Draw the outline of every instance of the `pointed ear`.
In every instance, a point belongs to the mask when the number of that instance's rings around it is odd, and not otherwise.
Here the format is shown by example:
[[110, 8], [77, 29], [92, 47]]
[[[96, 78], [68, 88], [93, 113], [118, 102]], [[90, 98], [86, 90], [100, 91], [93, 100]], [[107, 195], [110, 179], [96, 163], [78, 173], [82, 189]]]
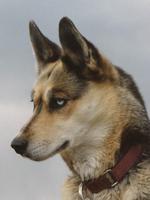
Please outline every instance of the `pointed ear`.
[[37, 60], [38, 66], [38, 72], [39, 74], [46, 65], [48, 63], [54, 62], [59, 59], [61, 55], [61, 51], [60, 47], [55, 44], [56, 43], [51, 42], [48, 38], [44, 36], [37, 26], [34, 21], [30, 21], [29, 25], [29, 29], [31, 41], [35, 55]]
[[73, 59], [76, 58], [74, 61], [74, 62], [78, 62], [76, 63], [83, 61], [83, 60], [88, 61], [89, 57], [88, 46], [85, 40], [78, 30], [77, 29], [73, 23], [69, 18], [65, 17], [63, 18], [62, 18], [59, 24], [59, 35], [60, 41], [62, 45], [64, 51], [66, 55], [67, 55]]
[[80, 68], [80, 72], [83, 71], [89, 78], [93, 76], [98, 79], [102, 77], [102, 76], [107, 70], [108, 61], [102, 56], [100, 55], [98, 51], [94, 46], [94, 45], [90, 43], [87, 39], [85, 39], [77, 29], [71, 20], [66, 17], [65, 17], [63, 18], [62, 18], [59, 24], [59, 35], [61, 44], [64, 51], [64, 62], [69, 60], [69, 61], [72, 65], [76, 66], [76, 70]]

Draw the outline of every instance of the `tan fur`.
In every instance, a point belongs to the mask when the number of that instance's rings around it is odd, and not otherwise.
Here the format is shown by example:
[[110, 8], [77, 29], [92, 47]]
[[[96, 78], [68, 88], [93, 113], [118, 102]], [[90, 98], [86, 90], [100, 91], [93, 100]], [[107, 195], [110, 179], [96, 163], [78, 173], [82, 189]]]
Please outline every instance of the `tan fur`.
[[[70, 145], [69, 149], [64, 150], [61, 154], [63, 158], [72, 171], [77, 175], [69, 179], [65, 185], [64, 200], [79, 200], [78, 189], [80, 181], [79, 177], [83, 180], [95, 178], [104, 173], [107, 168], [112, 167], [115, 163], [115, 152], [119, 149], [120, 145], [121, 132], [127, 122], [123, 118], [131, 113], [126, 112], [126, 104], [120, 104], [120, 100], [118, 95], [121, 92], [114, 87], [109, 81], [104, 83], [90, 83], [87, 91], [80, 99], [70, 102], [63, 110], [50, 114], [47, 110], [47, 101], [46, 92], [52, 88], [58, 86], [59, 86], [59, 82], [57, 80], [57, 85], [55, 86], [55, 79], [60, 72], [62, 76], [62, 66], [59, 61], [51, 73], [51, 78], [47, 81], [47, 74], [51, 72], [51, 67], [42, 73], [34, 87], [35, 98], [35, 102], [38, 102], [39, 96], [43, 95], [43, 101], [44, 103], [42, 111], [37, 117], [35, 113], [34, 119], [27, 126], [28, 132], [24, 133], [30, 141], [30, 146], [28, 147], [29, 155], [32, 159], [41, 160], [45, 159], [53, 154], [53, 150], [62, 143], [65, 138], [75, 137]], [[126, 180], [125, 180], [114, 189], [109, 191], [103, 191], [99, 194], [94, 196], [94, 200], [107, 199], [118, 199], [122, 200], [129, 199], [133, 200], [131, 193], [132, 193], [133, 189], [126, 187]], [[64, 95], [58, 92], [58, 96], [62, 97]], [[134, 181], [130, 180], [133, 182], [133, 187], [136, 187]], [[73, 86], [69, 85], [69, 90]], [[145, 177], [142, 174], [141, 178]], [[136, 193], [139, 193], [138, 188]], [[84, 137], [84, 143], [82, 142]], [[143, 170], [143, 173], [147, 172]], [[45, 152], [49, 151], [48, 154]]]
[[[122, 183], [117, 186], [113, 189], [109, 190], [105, 190], [103, 191], [99, 194], [94, 195], [94, 200], [128, 200], [149, 200], [149, 197], [146, 195], [149, 195], [150, 186], [149, 183], [150, 182], [149, 169], [148, 169], [150, 164], [148, 161], [147, 163], [143, 163], [144, 168], [139, 169], [138, 172], [131, 172], [133, 173], [129, 178], [129, 180], [126, 179], [123, 180]], [[68, 179], [64, 185], [63, 198], [63, 200], [80, 200], [78, 193], [78, 189], [80, 181], [78, 177], [76, 176], [72, 176], [72, 177]], [[129, 181], [130, 181], [131, 185], [127, 184], [128, 182]], [[92, 195], [88, 193], [89, 197]], [[142, 184], [146, 182], [148, 183], [146, 184]]]
[[[98, 52], [78, 31], [68, 19], [64, 18], [60, 23], [60, 38], [64, 52], [57, 46], [46, 39], [41, 33], [34, 23], [30, 23], [31, 38], [36, 55], [39, 63], [39, 67], [37, 80], [33, 88], [32, 96], [34, 103], [34, 110], [33, 115], [21, 130], [18, 137], [29, 142], [26, 150], [22, 155], [34, 160], [38, 161], [46, 159], [59, 152], [72, 172], [72, 174], [65, 183], [63, 194], [63, 200], [82, 200], [79, 196], [78, 189], [81, 182], [90, 179], [96, 178], [103, 174], [106, 169], [113, 167], [118, 159], [118, 153], [120, 153], [125, 129], [132, 125], [138, 133], [138, 127], [147, 130], [147, 126], [148, 121], [142, 99], [139, 95], [132, 80], [126, 74], [124, 79], [120, 71], [101, 55]], [[150, 162], [146, 160], [143, 162], [139, 163], [136, 170], [130, 170], [128, 175], [124, 178], [122, 182], [112, 189], [104, 190], [97, 194], [92, 194], [85, 189], [84, 191], [85, 199], [96, 200], [146, 200], [150, 199], [150, 174], [149, 172]], [[65, 105], [58, 109], [51, 105], [51, 101], [57, 100], [67, 100]], [[68, 42], [68, 34], [77, 43], [75, 46]], [[48, 56], [51, 49], [53, 49], [51, 57]], [[129, 145], [127, 144], [133, 141], [126, 141], [125, 145]], [[41, 52], [41, 47], [45, 50]], [[46, 49], [47, 53], [43, 55]], [[68, 31], [64, 30], [68, 27]], [[79, 48], [78, 51], [74, 47]], [[83, 58], [79, 58], [82, 54]]]

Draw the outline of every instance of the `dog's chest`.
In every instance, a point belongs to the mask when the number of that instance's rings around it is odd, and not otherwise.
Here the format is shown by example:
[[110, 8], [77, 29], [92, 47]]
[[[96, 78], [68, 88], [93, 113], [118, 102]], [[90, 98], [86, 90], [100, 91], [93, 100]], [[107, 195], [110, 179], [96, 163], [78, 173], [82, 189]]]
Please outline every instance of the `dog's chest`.
[[[65, 153], [61, 156], [63, 156], [63, 158], [73, 173], [74, 173], [80, 177], [82, 181], [85, 180], [92, 179], [99, 176], [99, 174], [101, 174], [107, 169], [108, 161], [108, 157], [103, 149], [100, 151], [94, 151], [89, 148], [84, 149], [84, 147], [83, 147], [79, 150], [75, 150], [71, 152]], [[111, 159], [110, 159], [111, 161], [113, 160]]]
[[[120, 188], [117, 187], [110, 190], [105, 190], [97, 194], [91, 194], [88, 192], [84, 192], [83, 199], [80, 197], [79, 192], [79, 186], [74, 187], [66, 188], [64, 193], [63, 200], [133, 200], [137, 198], [137, 191], [132, 188], [128, 188], [126, 191], [124, 187], [124, 191], [121, 192]], [[71, 184], [70, 185], [71, 187]]]
[[[79, 189], [80, 181], [78, 177], [76, 176], [71, 176], [65, 183], [63, 193], [63, 200], [82, 200], [82, 199], [79, 194]], [[89, 192], [85, 191], [83, 191], [84, 200], [126, 200], [119, 197], [121, 196], [120, 191], [118, 188], [114, 188], [116, 189], [109, 190], [105, 190], [97, 194], [94, 194], [94, 195]]]
[[[149, 200], [150, 198], [150, 192], [149, 194], [150, 188], [150, 177], [148, 168], [146, 169], [141, 169], [141, 172], [143, 173], [133, 173], [130, 177], [126, 178], [117, 186], [111, 189], [101, 191], [100, 193], [92, 195], [88, 193], [85, 192], [84, 195], [84, 200], [133, 200], [137, 199], [138, 200], [142, 199], [145, 200]], [[64, 200], [83, 200], [80, 198], [79, 191], [79, 186], [81, 182], [81, 180], [76, 176], [71, 176], [66, 182], [64, 186], [63, 199]]]

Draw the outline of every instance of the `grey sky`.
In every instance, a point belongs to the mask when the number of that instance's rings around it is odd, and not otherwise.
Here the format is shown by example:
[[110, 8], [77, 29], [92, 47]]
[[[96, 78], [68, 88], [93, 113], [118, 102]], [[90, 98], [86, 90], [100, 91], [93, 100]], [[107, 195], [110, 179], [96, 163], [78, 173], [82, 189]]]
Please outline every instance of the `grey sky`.
[[30, 102], [30, 90], [35, 79], [34, 68], [34, 61], [29, 40], [28, 31], [28, 24], [29, 20], [34, 19], [45, 34], [52, 40], [59, 43], [58, 34], [58, 24], [61, 17], [66, 16], [71, 18], [82, 33], [98, 47], [100, 51], [104, 53], [114, 64], [121, 66], [133, 75], [144, 97], [149, 112], [150, 114], [150, 94], [149, 89], [150, 81], [149, 77], [150, 59], [150, 0], [78, 0], [74, 1], [68, 0], [46, 0], [42, 1], [32, 0], [0, 0], [0, 81], [1, 79], [0, 89], [1, 93], [0, 98], [0, 132], [1, 130], [0, 140], [0, 199], [5, 200], [60, 200], [60, 189], [63, 181], [69, 172], [61, 159], [57, 156], [46, 161], [38, 163], [25, 159], [14, 153], [10, 146], [10, 142], [24, 123], [32, 113], [32, 106]]

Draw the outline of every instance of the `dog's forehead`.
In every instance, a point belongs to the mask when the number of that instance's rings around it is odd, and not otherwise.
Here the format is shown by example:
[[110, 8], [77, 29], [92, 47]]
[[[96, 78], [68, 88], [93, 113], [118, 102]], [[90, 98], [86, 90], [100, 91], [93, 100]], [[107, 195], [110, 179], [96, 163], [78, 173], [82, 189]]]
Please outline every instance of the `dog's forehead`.
[[46, 90], [57, 89], [57, 90], [61, 90], [67, 92], [70, 96], [74, 97], [78, 96], [85, 86], [85, 85], [84, 81], [78, 78], [75, 74], [68, 71], [62, 61], [57, 61], [56, 63], [50, 64], [46, 67], [44, 71], [39, 76], [34, 88], [34, 90], [39, 90], [42, 92]]
[[62, 69], [62, 65], [63, 65], [61, 61], [60, 60], [53, 63], [50, 63], [45, 66], [38, 78], [37, 82], [41, 82], [46, 81], [49, 79], [52, 74], [52, 72], [57, 71]]
[[38, 78], [37, 83], [37, 84], [41, 84], [46, 83], [46, 85], [50, 85], [57, 86], [61, 84], [63, 86], [64, 83], [73, 81], [74, 78], [75, 80], [75, 76], [67, 71], [65, 67], [64, 68], [64, 64], [60, 61], [57, 61], [57, 62], [49, 64], [48, 64]]

